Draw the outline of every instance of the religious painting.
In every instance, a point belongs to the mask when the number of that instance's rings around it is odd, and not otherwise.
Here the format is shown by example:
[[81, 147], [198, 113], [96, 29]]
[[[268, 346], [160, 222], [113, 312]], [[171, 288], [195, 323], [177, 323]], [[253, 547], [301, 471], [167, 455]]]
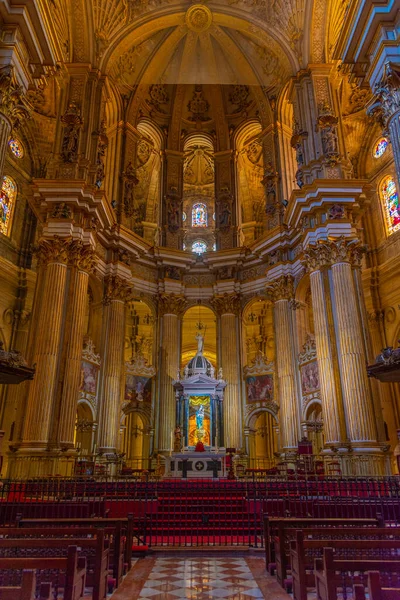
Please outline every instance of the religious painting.
[[128, 401], [140, 401], [151, 402], [151, 396], [152, 382], [151, 378], [141, 376], [126, 374], [125, 390], [125, 394], [124, 398]]
[[247, 393], [247, 400], [249, 403], [256, 402], [269, 402], [273, 401], [273, 374], [266, 374], [264, 375], [254, 375], [247, 377], [246, 381]]
[[81, 378], [80, 391], [92, 395], [96, 395], [97, 382], [98, 366], [86, 361], [81, 361]]
[[191, 396], [189, 400], [189, 445], [194, 446], [200, 441], [205, 445], [210, 445], [210, 396]]
[[317, 361], [313, 361], [303, 365], [300, 367], [302, 391], [303, 395], [307, 395], [319, 390], [320, 386], [319, 374]]

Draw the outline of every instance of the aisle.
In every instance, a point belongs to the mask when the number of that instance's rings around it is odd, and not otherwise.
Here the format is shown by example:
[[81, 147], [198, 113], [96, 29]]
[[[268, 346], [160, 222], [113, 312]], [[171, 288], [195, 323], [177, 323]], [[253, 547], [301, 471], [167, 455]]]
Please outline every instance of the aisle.
[[267, 598], [273, 600], [291, 600], [289, 596], [280, 588], [275, 579], [269, 576], [265, 570], [265, 561], [261, 558], [229, 556], [213, 556], [181, 557], [176, 555], [172, 557], [148, 558], [138, 561], [125, 579], [122, 585], [112, 597], [112, 600], [176, 600], [181, 597], [196, 600], [218, 599], [233, 600], [250, 600]]

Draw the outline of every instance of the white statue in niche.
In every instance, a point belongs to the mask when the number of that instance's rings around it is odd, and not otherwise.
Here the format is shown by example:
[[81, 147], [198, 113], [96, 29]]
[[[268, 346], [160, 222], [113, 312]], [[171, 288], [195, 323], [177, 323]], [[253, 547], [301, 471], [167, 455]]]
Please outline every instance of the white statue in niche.
[[197, 354], [201, 354], [203, 353], [204, 345], [204, 338], [203, 336], [199, 331], [196, 335], [196, 339], [198, 344]]

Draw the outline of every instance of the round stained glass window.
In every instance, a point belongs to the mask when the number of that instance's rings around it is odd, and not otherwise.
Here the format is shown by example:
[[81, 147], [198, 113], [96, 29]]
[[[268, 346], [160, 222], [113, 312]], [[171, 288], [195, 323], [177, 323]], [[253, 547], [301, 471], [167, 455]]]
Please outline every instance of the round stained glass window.
[[384, 137], [379, 139], [376, 143], [374, 147], [373, 154], [374, 158], [378, 158], [382, 156], [386, 150], [388, 145], [388, 139]]
[[192, 245], [192, 252], [193, 252], [200, 255], [206, 252], [207, 250], [207, 245], [204, 241], [200, 240], [196, 240]]
[[10, 149], [13, 154], [16, 158], [22, 159], [24, 155], [24, 150], [22, 145], [18, 139], [10, 139], [8, 143]]

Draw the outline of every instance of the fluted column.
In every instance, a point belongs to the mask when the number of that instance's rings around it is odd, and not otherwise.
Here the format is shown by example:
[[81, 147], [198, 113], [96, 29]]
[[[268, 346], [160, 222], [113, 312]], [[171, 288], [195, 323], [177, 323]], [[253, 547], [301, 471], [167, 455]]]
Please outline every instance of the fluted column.
[[8, 141], [13, 128], [17, 128], [23, 119], [29, 117], [29, 111], [24, 101], [23, 90], [15, 81], [13, 75], [13, 67], [10, 65], [0, 68], [0, 182], [2, 181], [4, 173], [4, 166]]
[[63, 316], [67, 278], [67, 265], [71, 240], [58, 238], [50, 240], [41, 240], [40, 245], [40, 252], [39, 257], [41, 268], [46, 268], [42, 296], [36, 300], [40, 303], [41, 310], [38, 314], [38, 321], [36, 333], [35, 350], [33, 362], [36, 366], [36, 373], [29, 391], [23, 433], [23, 446], [41, 449], [45, 449], [49, 439], [54, 396], [57, 383], [57, 372], [63, 321]]
[[240, 310], [240, 299], [236, 294], [220, 296], [212, 298], [212, 304], [220, 319], [220, 366], [222, 367], [224, 380], [228, 383], [224, 393], [224, 416], [223, 420], [224, 424], [224, 441], [226, 447], [232, 447], [238, 449], [242, 449], [242, 406], [240, 392], [240, 357], [238, 345], [238, 332], [237, 321]]
[[158, 451], [163, 452], [168, 452], [171, 448], [171, 432], [173, 432], [176, 426], [176, 406], [175, 391], [172, 385], [172, 381], [175, 380], [179, 366], [180, 361], [179, 352], [179, 335], [180, 333], [179, 322], [187, 303], [185, 298], [181, 296], [171, 295], [162, 295], [160, 299], [159, 310], [162, 317], [162, 334], [160, 338], [161, 349], [160, 376], [159, 419]]
[[[306, 252], [306, 260], [309, 268], [316, 271], [311, 275], [314, 314], [316, 318], [317, 351], [319, 361], [321, 356], [324, 363], [319, 365], [323, 398], [324, 422], [331, 434], [334, 426], [343, 438], [343, 427], [341, 419], [341, 404], [343, 405], [344, 421], [348, 448], [352, 454], [357, 453], [361, 455], [353, 460], [349, 454], [346, 468], [348, 474], [383, 473], [384, 463], [377, 439], [377, 420], [382, 416], [375, 413], [366, 367], [367, 361], [361, 317], [360, 299], [355, 286], [354, 268], [359, 268], [364, 248], [356, 241], [349, 241], [342, 237], [334, 241], [322, 242], [316, 246], [310, 245]], [[330, 304], [332, 308], [333, 329], [324, 332], [318, 319]], [[322, 276], [321, 270], [326, 271], [328, 284], [324, 297], [318, 295], [318, 282]], [[327, 343], [331, 351], [334, 373], [329, 366], [329, 354], [327, 354]], [[329, 383], [336, 383], [335, 393], [330, 393]], [[337, 351], [337, 363], [332, 351], [335, 347]], [[329, 415], [336, 420], [334, 425], [330, 422]], [[336, 382], [340, 377], [340, 388]]]
[[58, 440], [62, 448], [72, 448], [73, 444], [79, 386], [81, 378], [82, 344], [83, 345], [85, 310], [89, 279], [89, 272], [93, 270], [95, 263], [95, 255], [91, 247], [85, 247], [79, 242], [75, 242], [71, 249], [71, 264], [72, 268], [69, 298], [69, 305], [66, 359], [61, 400], [60, 414], [58, 426]]
[[316, 270], [312, 270], [310, 259], [310, 280], [315, 332], [315, 337], [321, 390], [321, 394], [325, 439], [325, 445], [339, 447], [346, 443], [346, 428], [344, 420], [344, 413], [338, 369], [337, 353], [333, 326], [332, 309], [329, 296], [329, 288], [327, 294], [325, 287], [329, 284], [326, 280], [327, 274], [318, 270], [319, 264], [315, 263]]
[[101, 392], [99, 402], [100, 416], [98, 446], [100, 451], [104, 453], [115, 453], [118, 447], [118, 443], [120, 424], [122, 371], [124, 363], [125, 317], [125, 302], [130, 298], [131, 288], [125, 280], [117, 276], [111, 276], [106, 280], [105, 285], [103, 327], [102, 352], [102, 381]]
[[283, 451], [288, 451], [297, 449], [300, 433], [298, 410], [299, 404], [298, 386], [296, 377], [298, 372], [298, 366], [296, 361], [295, 350], [293, 342], [294, 338], [293, 321], [291, 302], [293, 298], [293, 278], [289, 276], [283, 276], [267, 284], [267, 294], [274, 303], [274, 317], [276, 352], [276, 368], [280, 411], [279, 413], [281, 446]]

